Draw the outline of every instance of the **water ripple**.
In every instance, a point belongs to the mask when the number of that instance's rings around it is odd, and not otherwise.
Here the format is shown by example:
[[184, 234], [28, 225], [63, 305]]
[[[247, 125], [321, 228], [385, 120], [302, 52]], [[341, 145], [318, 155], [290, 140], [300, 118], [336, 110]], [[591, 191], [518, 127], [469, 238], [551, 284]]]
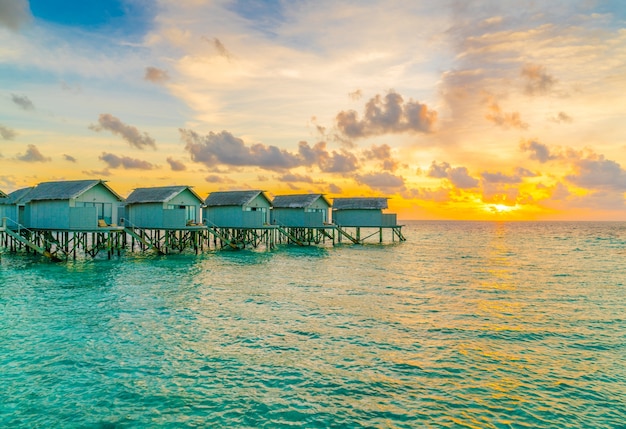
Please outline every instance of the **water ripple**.
[[137, 428], [257, 427], [262, 428], [384, 428], [621, 428], [626, 420], [626, 325], [625, 264], [626, 223], [528, 223], [420, 222], [407, 226], [408, 242], [394, 246], [290, 247], [272, 252], [245, 251], [161, 257], [128, 255], [118, 259], [48, 264], [31, 257], [4, 255], [0, 265], [0, 427]]

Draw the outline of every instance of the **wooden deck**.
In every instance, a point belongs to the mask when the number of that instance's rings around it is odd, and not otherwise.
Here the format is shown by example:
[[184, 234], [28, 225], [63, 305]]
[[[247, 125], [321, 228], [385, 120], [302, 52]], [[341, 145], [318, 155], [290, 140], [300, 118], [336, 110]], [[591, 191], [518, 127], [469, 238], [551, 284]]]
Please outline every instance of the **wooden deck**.
[[30, 229], [15, 223], [8, 225], [7, 219], [3, 218], [0, 228], [0, 249], [16, 252], [34, 252], [56, 261], [74, 259], [80, 256], [87, 256], [94, 258], [106, 254], [108, 259], [115, 255], [121, 256], [123, 252], [152, 252], [163, 254], [190, 252], [197, 253], [220, 250], [238, 250], [246, 248], [272, 250], [284, 245], [317, 246], [343, 244], [360, 244], [392, 242], [401, 242], [406, 240], [402, 233], [402, 225], [359, 227], [340, 226], [329, 224], [322, 227], [293, 227], [281, 225], [266, 225], [250, 228], [195, 225], [169, 229], [150, 229], [127, 225], [123, 226], [105, 226], [81, 230], [67, 229]]

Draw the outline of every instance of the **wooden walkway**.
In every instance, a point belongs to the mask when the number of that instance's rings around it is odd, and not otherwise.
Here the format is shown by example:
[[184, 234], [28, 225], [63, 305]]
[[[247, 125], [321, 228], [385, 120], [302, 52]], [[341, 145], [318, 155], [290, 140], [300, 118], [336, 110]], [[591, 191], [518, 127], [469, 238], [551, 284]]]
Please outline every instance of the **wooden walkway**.
[[53, 261], [61, 261], [76, 258], [83, 255], [95, 258], [106, 253], [108, 259], [115, 255], [119, 256], [124, 252], [153, 252], [164, 255], [174, 253], [191, 252], [197, 253], [219, 250], [238, 250], [246, 248], [272, 250], [281, 245], [314, 246], [318, 245], [363, 244], [370, 242], [384, 243], [390, 234], [391, 241], [405, 242], [401, 225], [380, 227], [348, 227], [329, 224], [321, 227], [293, 227], [278, 225], [266, 225], [254, 228], [224, 227], [201, 225], [172, 229], [159, 229], [141, 228], [129, 225], [100, 227], [87, 230], [30, 229], [4, 217], [0, 226], [0, 250], [33, 253], [39, 254]]

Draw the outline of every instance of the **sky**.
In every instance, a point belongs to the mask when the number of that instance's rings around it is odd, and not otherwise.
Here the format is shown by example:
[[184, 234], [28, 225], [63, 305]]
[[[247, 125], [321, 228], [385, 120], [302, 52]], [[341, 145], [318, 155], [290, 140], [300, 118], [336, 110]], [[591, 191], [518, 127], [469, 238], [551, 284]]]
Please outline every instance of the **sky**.
[[6, 193], [47, 180], [103, 179], [123, 197], [137, 187], [189, 185], [203, 198], [213, 191], [261, 189], [269, 196], [320, 192], [328, 197], [389, 197], [390, 210], [403, 219], [505, 220], [626, 220], [626, 3], [621, 0], [414, 0], [295, 1], [264, 0], [0, 0], [0, 190]]

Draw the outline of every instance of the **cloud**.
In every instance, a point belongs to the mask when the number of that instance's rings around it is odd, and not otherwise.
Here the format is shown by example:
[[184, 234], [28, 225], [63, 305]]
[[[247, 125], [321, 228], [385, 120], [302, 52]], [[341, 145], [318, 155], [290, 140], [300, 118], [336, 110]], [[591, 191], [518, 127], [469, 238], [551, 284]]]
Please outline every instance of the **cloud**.
[[391, 152], [391, 148], [388, 144], [384, 144], [379, 146], [375, 145], [371, 145], [371, 149], [363, 151], [367, 160], [377, 160], [381, 161], [381, 168], [386, 171], [394, 171], [398, 168], [399, 162], [393, 159]]
[[400, 190], [404, 188], [405, 184], [404, 180], [402, 177], [394, 175], [388, 172], [381, 172], [377, 173], [369, 173], [361, 175], [356, 175], [355, 179], [358, 183], [366, 185], [373, 189], [377, 189], [385, 191], [396, 190]]
[[547, 94], [557, 81], [547, 73], [544, 66], [533, 64], [527, 64], [522, 69], [521, 74], [526, 80], [526, 84], [524, 90], [527, 95]]
[[296, 174], [289, 173], [282, 175], [278, 180], [281, 182], [292, 182], [309, 183], [313, 183], [313, 179], [309, 176], [302, 175]]
[[220, 56], [230, 59], [232, 56], [230, 53], [218, 38], [213, 38], [211, 42], [213, 46]]
[[0, 27], [5, 27], [13, 31], [18, 31], [24, 24], [29, 22], [32, 17], [30, 13], [29, 3], [28, 0], [0, 0]]
[[483, 172], [481, 175], [484, 180], [489, 183], [508, 184], [516, 184], [522, 182], [522, 177], [515, 175], [510, 176], [499, 172], [495, 173]]
[[565, 176], [566, 180], [582, 188], [591, 189], [609, 190], [622, 192], [626, 192], [626, 171], [622, 168], [620, 164], [612, 160], [605, 159], [604, 155], [593, 155], [590, 157], [576, 160], [574, 163], [575, 173]]
[[494, 97], [490, 97], [489, 108], [488, 106], [489, 112], [485, 117], [486, 119], [495, 124], [506, 129], [511, 128], [525, 129], [528, 128], [528, 124], [522, 121], [519, 112], [513, 112], [509, 113], [503, 112], [501, 108], [497, 102], [496, 102]]
[[35, 107], [32, 101], [26, 96], [20, 96], [12, 93], [11, 97], [13, 102], [21, 108], [26, 111], [35, 110]]
[[17, 134], [16, 133], [15, 131], [9, 128], [2, 125], [0, 125], [0, 138], [1, 136], [3, 140], [13, 140]]
[[440, 188], [433, 190], [429, 188], [420, 188], [418, 189], [410, 189], [403, 193], [403, 197], [410, 199], [419, 199], [427, 201], [431, 201], [441, 203], [449, 202], [451, 193], [449, 189], [444, 188]]
[[437, 118], [437, 113], [431, 110], [424, 104], [411, 100], [405, 103], [401, 95], [391, 91], [384, 97], [377, 95], [366, 103], [363, 121], [358, 119], [358, 114], [354, 110], [342, 111], [336, 116], [336, 125], [343, 134], [351, 138], [360, 138], [378, 135], [411, 132], [418, 132], [427, 133], [432, 131]]
[[333, 151], [330, 153], [325, 151], [319, 152], [318, 165], [321, 171], [329, 173], [347, 173], [355, 171], [358, 169], [358, 161], [355, 155], [347, 151], [343, 150], [339, 152]]
[[583, 195], [571, 192], [565, 184], [558, 182], [554, 186], [544, 188], [548, 193], [548, 199], [543, 201], [546, 206], [562, 210], [574, 209], [597, 210], [605, 211], [608, 210], [623, 210], [626, 206], [626, 200], [624, 199], [623, 192], [604, 189], [594, 190]]
[[516, 175], [520, 177], [536, 177], [539, 175], [525, 168], [521, 167], [517, 167], [515, 170]]
[[551, 199], [556, 200], [564, 200], [571, 196], [571, 193], [567, 187], [567, 186], [560, 182], [558, 182], [550, 191], [550, 195]]
[[326, 142], [318, 142], [312, 147], [305, 141], [299, 142], [299, 155], [302, 160], [302, 164], [308, 166], [316, 164], [321, 171], [331, 173], [345, 173], [352, 172], [358, 169], [358, 161], [355, 155], [345, 150], [338, 152], [334, 151], [330, 152], [326, 150]]
[[149, 136], [146, 132], [142, 134], [136, 127], [125, 124], [115, 117], [110, 114], [100, 114], [99, 116], [98, 125], [91, 124], [88, 128], [98, 132], [104, 130], [110, 131], [115, 135], [119, 135], [130, 144], [130, 145], [139, 149], [144, 149], [147, 145], [155, 149], [156, 149], [155, 140]]
[[268, 146], [261, 144], [246, 145], [243, 140], [226, 131], [218, 133], [211, 132], [203, 137], [190, 130], [179, 129], [182, 139], [185, 143], [185, 149], [190, 153], [192, 161], [202, 163], [211, 168], [217, 164], [223, 164], [237, 166], [256, 166], [267, 169], [286, 169], [302, 165], [299, 156], [274, 146]]
[[520, 150], [527, 152], [531, 152], [530, 159], [537, 160], [541, 163], [545, 163], [548, 161], [553, 160], [558, 158], [558, 156], [551, 154], [549, 148], [544, 144], [534, 141], [530, 140], [525, 142], [520, 143]]
[[75, 163], [77, 162], [76, 158], [72, 156], [67, 154], [63, 154], [63, 158], [67, 161], [70, 162]]
[[[493, 204], [510, 206], [511, 207], [517, 205], [519, 201], [525, 197], [520, 196], [520, 192], [518, 188], [514, 187], [507, 187], [505, 188], [501, 186], [493, 184], [487, 184], [483, 190], [481, 200], [486, 203]], [[494, 207], [486, 208], [494, 213], [498, 213], [498, 209]]]
[[144, 80], [146, 80], [155, 83], [162, 83], [169, 80], [169, 76], [166, 71], [155, 67], [146, 67], [145, 71]]
[[[594, 191], [582, 196], [577, 196], [574, 198], [570, 198], [568, 207], [579, 207], [587, 209], [604, 210], [623, 210], [626, 206], [626, 200], [624, 199], [623, 192], [619, 192], [607, 190], [600, 190], [598, 191]], [[623, 219], [621, 216], [619, 220]]]
[[87, 176], [94, 177], [107, 177], [111, 176], [111, 172], [107, 169], [103, 169], [105, 170], [83, 170], [83, 174]]
[[231, 180], [226, 178], [226, 177], [214, 174], [205, 177], [205, 181], [211, 183], [230, 183], [233, 181]]
[[363, 95], [361, 90], [359, 89], [355, 90], [355, 91], [348, 93], [348, 96], [351, 100], [356, 101], [361, 99]]
[[213, 38], [209, 38], [205, 36], [201, 36], [201, 39], [205, 41], [212, 46], [215, 51], [216, 51], [218, 55], [229, 60], [233, 58], [233, 56], [219, 39], [215, 37]]
[[458, 188], [463, 189], [469, 189], [478, 186], [478, 180], [470, 176], [466, 167], [457, 167], [450, 170], [448, 178], [453, 185]]
[[0, 189], [2, 189], [6, 192], [10, 189], [15, 189], [19, 187], [16, 178], [12, 176], [4, 176], [0, 175]]
[[182, 171], [186, 170], [186, 167], [184, 163], [180, 161], [173, 159], [172, 157], [168, 157], [166, 160], [169, 164], [172, 171]]
[[279, 171], [302, 166], [311, 166], [316, 165], [321, 171], [329, 173], [341, 173], [352, 172], [358, 168], [358, 161], [356, 156], [344, 150], [328, 152], [325, 142], [318, 142], [312, 148], [306, 141], [299, 142], [297, 154], [271, 145], [256, 144], [248, 145], [240, 138], [233, 136], [228, 130], [218, 133], [210, 132], [207, 136], [202, 136], [190, 130], [179, 129], [186, 150], [190, 153], [192, 161], [202, 163], [212, 169], [218, 164], [233, 166], [255, 166], [265, 169]]
[[550, 121], [558, 123], [569, 123], [573, 122], [573, 118], [564, 112], [560, 111], [555, 117], [551, 118], [550, 117]]
[[[595, 14], [589, 9], [582, 11], [580, 5], [568, 4], [569, 15], [563, 15], [564, 9], [526, 1], [524, 13], [516, 13], [502, 3], [490, 1], [487, 9], [474, 2], [454, 2], [451, 27], [447, 33], [453, 43], [451, 47], [455, 52], [453, 63], [442, 75], [440, 87], [445, 103], [439, 108], [443, 122], [440, 127], [448, 141], [459, 142], [484, 133], [484, 125], [477, 120], [479, 94], [497, 93], [507, 97], [512, 104], [506, 104], [501, 99], [487, 113], [490, 123], [505, 128], [522, 130], [535, 125], [540, 117], [547, 118], [557, 113], [544, 110], [551, 107], [539, 99], [529, 99], [528, 95], [550, 94], [568, 98], [568, 109], [586, 108], [593, 105], [602, 110], [601, 104], [596, 105], [597, 95], [602, 94], [604, 104], [611, 94], [604, 94], [605, 89], [623, 86], [623, 77], [616, 78], [615, 66], [622, 70], [623, 66], [612, 65], [614, 58], [621, 58], [621, 53], [614, 51], [613, 46], [623, 46], [623, 33], [607, 23], [601, 35], [594, 28], [606, 19], [613, 20], [607, 15]], [[559, 116], [555, 120], [568, 123], [568, 116]], [[490, 26], [476, 25], [489, 20]], [[561, 89], [561, 80], [569, 84]]]
[[103, 161], [107, 164], [109, 168], [116, 168], [121, 167], [125, 169], [131, 169], [150, 170], [154, 168], [154, 165], [146, 161], [132, 158], [126, 156], [122, 157], [109, 153], [104, 153], [98, 158]]
[[29, 144], [26, 153], [22, 155], [18, 155], [17, 158], [18, 160], [26, 162], [47, 162], [51, 161], [51, 157], [46, 157], [42, 155], [36, 146], [32, 144]]
[[334, 194], [342, 194], [342, 189], [338, 186], [335, 184], [330, 183], [328, 187], [329, 193]]
[[82, 87], [78, 84], [71, 84], [64, 81], [62, 81], [60, 85], [62, 90], [68, 92], [76, 94], [78, 94], [82, 92]]
[[427, 177], [438, 178], [444, 178], [448, 180], [456, 187], [462, 189], [469, 189], [477, 187], [479, 183], [478, 180], [470, 176], [466, 167], [458, 167], [452, 168], [446, 161], [439, 164], [433, 161], [427, 173]]
[[449, 163], [444, 162], [437, 164], [434, 160], [426, 173], [428, 177], [437, 178], [448, 178], [448, 172], [451, 168]]

